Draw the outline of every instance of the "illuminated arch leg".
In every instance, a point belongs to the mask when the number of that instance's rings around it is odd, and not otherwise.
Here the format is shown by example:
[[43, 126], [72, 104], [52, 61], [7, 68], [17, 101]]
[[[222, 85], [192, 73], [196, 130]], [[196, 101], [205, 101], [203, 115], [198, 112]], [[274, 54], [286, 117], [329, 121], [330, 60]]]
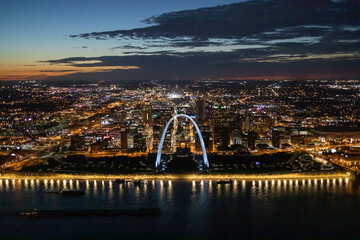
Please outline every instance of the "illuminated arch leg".
[[170, 120], [166, 125], [161, 137], [160, 144], [158, 150], [155, 166], [157, 168], [159, 168], [160, 164], [162, 151], [163, 145], [165, 138], [167, 130], [172, 121], [176, 118], [180, 116], [186, 117], [187, 118], [192, 122], [195, 127], [198, 134], [202, 149], [204, 165], [208, 168], [209, 166], [206, 150], [203, 138], [200, 130], [198, 126], [194, 120], [190, 117], [188, 115], [182, 114], [178, 114], [170, 119]]

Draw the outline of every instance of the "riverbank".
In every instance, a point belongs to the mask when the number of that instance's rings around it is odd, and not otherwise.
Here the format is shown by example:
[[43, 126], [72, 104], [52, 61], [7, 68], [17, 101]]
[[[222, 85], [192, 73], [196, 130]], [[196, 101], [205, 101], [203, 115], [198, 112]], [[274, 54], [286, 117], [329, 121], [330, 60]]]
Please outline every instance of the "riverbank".
[[284, 180], [321, 179], [347, 178], [350, 179], [352, 175], [348, 172], [336, 171], [330, 171], [326, 172], [322, 171], [320, 172], [309, 172], [287, 173], [272, 173], [250, 174], [243, 174], [239, 173], [235, 174], [219, 173], [210, 173], [178, 174], [150, 173], [142, 174], [69, 174], [43, 173], [45, 174], [33, 173], [10, 173], [0, 174], [0, 180], [59, 180], [100, 180], [98, 181], [106, 180], [108, 181], [118, 179], [130, 179], [128, 180], [139, 179], [154, 180], [158, 179], [162, 180], [210, 180], [229, 179], [249, 181], [256, 180], [275, 180], [279, 179]]

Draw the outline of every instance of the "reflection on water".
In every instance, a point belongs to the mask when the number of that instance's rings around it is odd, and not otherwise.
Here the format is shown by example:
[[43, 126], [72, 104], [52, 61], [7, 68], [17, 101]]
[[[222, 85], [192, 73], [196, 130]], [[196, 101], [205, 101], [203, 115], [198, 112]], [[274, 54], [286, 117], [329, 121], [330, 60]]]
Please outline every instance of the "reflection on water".
[[307, 194], [308, 195], [314, 192], [334, 193], [338, 194], [359, 192], [352, 188], [353, 182], [347, 178], [329, 179], [320, 179], [295, 180], [282, 180], [278, 179], [266, 180], [254, 180], [250, 181], [240, 180], [234, 180], [233, 184], [217, 184], [216, 181], [206, 180], [179, 181], [175, 180], [151, 180], [139, 186], [134, 186], [130, 181], [123, 184], [119, 184], [109, 180], [92, 180], [40, 179], [0, 179], [0, 193], [2, 197], [6, 194], [17, 193], [17, 198], [22, 194], [31, 192], [35, 194], [41, 194], [44, 192], [58, 191], [64, 188], [71, 189], [81, 189], [85, 190], [87, 195], [91, 198], [120, 199], [126, 196], [131, 198], [138, 202], [150, 197], [159, 199], [159, 203], [163, 204], [175, 199], [173, 195], [180, 183], [190, 188], [192, 193], [192, 198], [195, 202], [199, 197], [205, 201], [203, 198], [213, 195], [219, 198], [231, 196], [233, 200], [242, 195], [250, 194], [252, 198], [267, 201], [278, 198], [285, 194], [294, 196]]
[[[283, 186], [291, 186], [300, 185], [304, 186], [309, 185], [317, 185], [315, 184], [329, 185], [333, 184], [342, 185], [351, 184], [351, 182], [347, 177], [345, 180], [341, 178], [336, 178], [328, 179], [330, 178], [322, 179], [324, 178], [318, 179], [314, 178], [314, 179], [301, 180], [295, 179], [271, 180], [252, 180], [251, 183], [256, 186], [275, 185], [277, 184]], [[157, 183], [161, 187], [166, 187], [178, 182], [189, 182], [186, 180], [165, 180], [161, 179], [159, 180], [155, 180], [147, 181], [147, 185], [151, 185], [155, 186]], [[216, 181], [208, 180], [191, 180], [192, 185], [198, 185], [203, 186], [208, 185], [227, 186], [232, 184], [217, 184]], [[63, 180], [64, 185], [74, 184], [74, 182], [78, 183], [90, 183], [89, 180], [71, 180]], [[105, 188], [115, 183], [111, 180], [101, 180], [101, 184], [100, 188]], [[241, 180], [233, 180], [233, 186], [239, 186], [242, 184], [249, 184], [251, 181]], [[16, 184], [15, 179], [8, 179], [4, 180], [0, 180], [0, 183], [3, 183]], [[50, 181], [46, 179], [47, 180], [36, 180], [37, 185], [41, 182], [49, 183], [48, 182], [54, 183], [56, 181], [59, 183], [59, 180], [55, 180], [51, 179]], [[35, 182], [35, 179], [25, 179], [23, 180], [18, 180], [17, 184], [18, 183], [32, 181], [30, 182]], [[93, 180], [94, 187], [98, 186], [98, 180]], [[132, 185], [131, 182], [127, 182], [127, 185]], [[125, 185], [123, 184], [116, 184], [119, 185]]]
[[[72, 235], [76, 238], [83, 239], [93, 239], [94, 230], [101, 234], [111, 231], [126, 234], [126, 239], [134, 236], [138, 238], [155, 237], [161, 237], [164, 230], [174, 238], [183, 237], [185, 225], [188, 233], [195, 233], [187, 237], [191, 239], [226, 239], [236, 236], [252, 239], [253, 235], [271, 232], [277, 234], [274, 238], [280, 239], [284, 230], [288, 230], [288, 234], [300, 234], [292, 237], [303, 239], [309, 238], [308, 231], [314, 234], [310, 238], [330, 239], [332, 235], [342, 231], [349, 231], [346, 239], [351, 238], [352, 229], [355, 229], [357, 217], [354, 213], [360, 211], [360, 196], [358, 183], [352, 181], [346, 178], [329, 179], [325, 178], [309, 179], [283, 179], [255, 180], [247, 181], [240, 179], [234, 180], [233, 184], [218, 184], [213, 180], [152, 180], [139, 186], [135, 186], [130, 182], [119, 184], [111, 180], [99, 180], [53, 179], [49, 177], [48, 179], [0, 179], [0, 211], [28, 209], [68, 209], [161, 207], [162, 215], [158, 218], [118, 218], [114, 219], [90, 218], [80, 220], [71, 218], [61, 219], [55, 218], [32, 221], [20, 218], [7, 218], [0, 215], [0, 226], [7, 224], [3, 231], [14, 239], [19, 239], [16, 234], [20, 234], [24, 231], [21, 239], [26, 239], [30, 231], [38, 231], [37, 235], [46, 234], [41, 229], [53, 229], [55, 239], [59, 231], [59, 225], [66, 236]], [[47, 194], [46, 192], [58, 191], [63, 188], [76, 189], [85, 189], [85, 196], [75, 197], [62, 197], [58, 194]], [[322, 227], [323, 220], [326, 219], [327, 232], [321, 231], [322, 236], [316, 235]], [[82, 231], [74, 229], [85, 229], [85, 225], [94, 226], [94, 221], [98, 221], [96, 229], [91, 227]], [[230, 232], [234, 235], [219, 236], [215, 234]], [[137, 229], [140, 224], [144, 230], [143, 236]], [[42, 239], [54, 239], [44, 235]], [[11, 229], [21, 229], [21, 231], [11, 231]]]

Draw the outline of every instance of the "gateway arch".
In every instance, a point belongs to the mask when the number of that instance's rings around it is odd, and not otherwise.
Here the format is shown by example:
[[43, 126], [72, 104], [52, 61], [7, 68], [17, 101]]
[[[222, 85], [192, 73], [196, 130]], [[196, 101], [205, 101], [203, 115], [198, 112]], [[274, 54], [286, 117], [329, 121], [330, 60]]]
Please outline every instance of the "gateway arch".
[[194, 120], [189, 116], [184, 114], [178, 114], [173, 117], [170, 120], [166, 125], [166, 126], [162, 134], [159, 147], [158, 150], [155, 166], [157, 169], [160, 165], [161, 157], [163, 145], [165, 138], [167, 130], [171, 122], [176, 118], [181, 116], [184, 117], [188, 118], [193, 124], [195, 127], [198, 134], [202, 149], [203, 155], [204, 167], [205, 165], [208, 169], [209, 168], [209, 164], [205, 146], [203, 138], [200, 130], [198, 126]]

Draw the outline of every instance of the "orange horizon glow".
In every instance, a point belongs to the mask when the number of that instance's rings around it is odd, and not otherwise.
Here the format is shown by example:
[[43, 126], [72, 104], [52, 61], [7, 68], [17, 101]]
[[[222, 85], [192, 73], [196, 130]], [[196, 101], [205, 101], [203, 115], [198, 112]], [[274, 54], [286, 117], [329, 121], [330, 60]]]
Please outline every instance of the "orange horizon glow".
[[18, 68], [18, 66], [14, 66], [8, 65], [4, 70], [0, 69], [0, 80], [8, 81], [29, 80], [40, 80], [44, 79], [48, 77], [61, 76], [65, 76], [76, 73], [105, 72], [115, 70], [129, 70], [138, 69], [141, 67], [135, 66], [105, 66], [83, 67], [79, 67], [64, 65], [32, 65], [26, 66], [25, 64], [22, 68]]
[[[43, 80], [49, 77], [68, 76], [78, 73], [85, 73], [108, 72], [115, 70], [135, 70], [141, 68], [138, 66], [104, 66], [82, 67], [75, 66], [64, 64], [40, 64], [24, 64], [20, 66], [17, 64], [0, 64], [0, 80], [5, 81], [37, 80]], [[272, 75], [257, 75], [241, 77], [223, 77], [217, 79], [228, 80], [257, 80], [261, 79], [266, 80], [282, 80], [305, 79], [332, 79], [336, 78], [341, 79], [354, 79], [354, 73], [350, 72], [334, 74], [316, 74]], [[84, 62], [89, 64], [89, 61]]]

